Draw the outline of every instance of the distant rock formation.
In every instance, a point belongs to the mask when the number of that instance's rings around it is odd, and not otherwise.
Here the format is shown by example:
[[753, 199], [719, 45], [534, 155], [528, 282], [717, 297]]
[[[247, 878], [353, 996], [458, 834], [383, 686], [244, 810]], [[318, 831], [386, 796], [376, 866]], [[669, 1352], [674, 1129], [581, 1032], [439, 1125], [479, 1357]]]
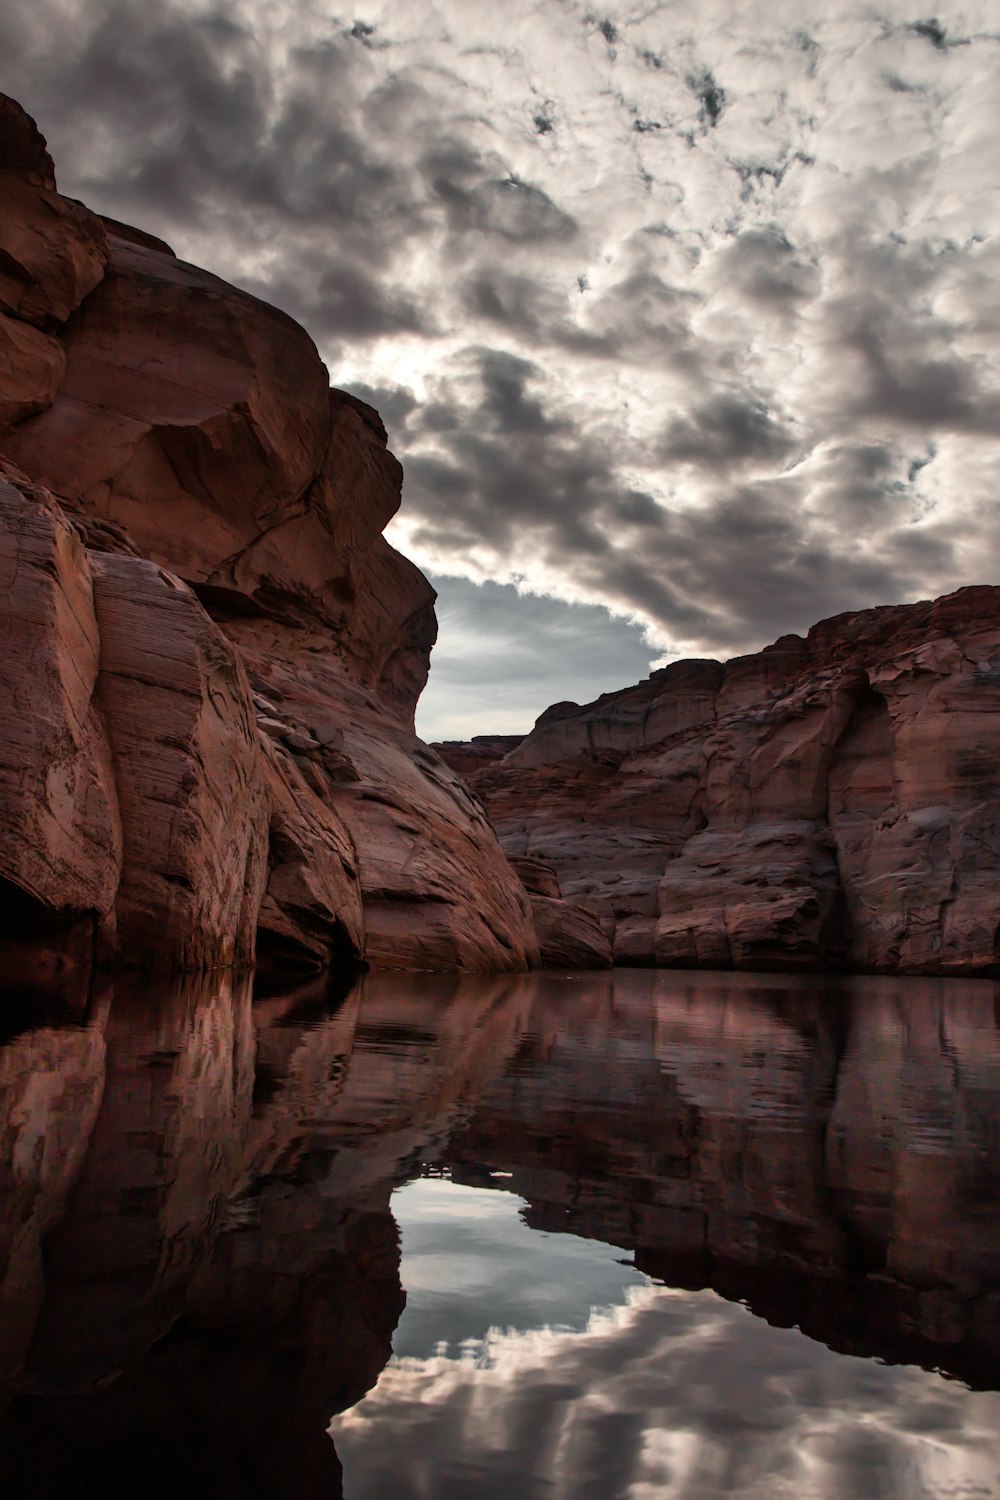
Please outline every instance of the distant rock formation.
[[597, 911], [619, 964], [755, 969], [812, 969], [830, 965], [885, 972], [976, 975], [1000, 972], [1000, 760], [1000, 587], [969, 587], [937, 601], [843, 614], [723, 666], [715, 661], [680, 661], [583, 707], [563, 702], [547, 710], [523, 740], [504, 754], [481, 753], [473, 770], [466, 745], [438, 747], [483, 800], [509, 856], [539, 859], [555, 868], [564, 895]]
[[520, 970], [539, 961], [528, 898], [465, 783], [413, 735], [413, 717], [436, 632], [432, 587], [381, 535], [400, 502], [401, 472], [376, 411], [334, 389], [308, 335], [285, 315], [179, 259], [161, 240], [98, 216], [57, 193], [53, 165], [35, 125], [15, 102], [0, 97], [0, 686], [6, 711], [0, 749], [0, 957], [19, 970], [53, 953], [61, 963], [115, 957], [130, 963], [202, 968], [261, 959], [317, 969], [334, 959], [440, 969]]

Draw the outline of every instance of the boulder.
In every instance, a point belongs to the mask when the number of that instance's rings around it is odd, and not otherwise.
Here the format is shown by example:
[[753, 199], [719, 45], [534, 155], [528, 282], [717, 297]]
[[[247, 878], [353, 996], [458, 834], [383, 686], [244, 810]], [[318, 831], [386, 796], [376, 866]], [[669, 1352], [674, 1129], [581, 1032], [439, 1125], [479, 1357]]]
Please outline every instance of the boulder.
[[539, 944], [541, 968], [549, 969], [585, 970], [610, 968], [614, 963], [611, 946], [596, 917], [583, 907], [563, 900], [536, 894], [531, 896], [531, 909]]

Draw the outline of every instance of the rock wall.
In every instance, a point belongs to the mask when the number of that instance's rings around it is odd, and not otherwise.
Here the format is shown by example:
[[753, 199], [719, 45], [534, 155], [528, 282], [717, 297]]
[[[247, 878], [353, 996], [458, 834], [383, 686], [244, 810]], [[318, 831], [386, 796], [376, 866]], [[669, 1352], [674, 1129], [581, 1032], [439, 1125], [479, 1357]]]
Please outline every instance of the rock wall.
[[869, 610], [824, 621], [802, 638], [788, 635], [760, 653], [729, 662], [683, 661], [654, 673], [647, 681], [584, 706], [559, 703], [513, 749], [440, 746], [484, 801], [508, 855], [534, 857], [554, 865], [565, 896], [598, 912], [618, 963], [753, 969], [841, 966], [887, 972], [971, 974], [1000, 971], [996, 885], [1000, 857], [1000, 588], [975, 586], [933, 602]]
[[328, 375], [307, 333], [279, 311], [179, 260], [160, 240], [100, 217], [59, 194], [43, 137], [15, 102], [0, 97], [0, 561], [7, 586], [0, 607], [5, 716], [0, 744], [0, 956], [16, 964], [114, 957], [135, 964], [199, 968], [251, 961], [258, 941], [268, 962], [317, 969], [334, 960], [446, 969], [520, 970], [539, 960], [529, 900], [465, 784], [413, 735], [413, 716], [436, 633], [432, 588], [381, 536], [400, 501], [401, 473], [377, 413], [347, 393], [329, 389]]

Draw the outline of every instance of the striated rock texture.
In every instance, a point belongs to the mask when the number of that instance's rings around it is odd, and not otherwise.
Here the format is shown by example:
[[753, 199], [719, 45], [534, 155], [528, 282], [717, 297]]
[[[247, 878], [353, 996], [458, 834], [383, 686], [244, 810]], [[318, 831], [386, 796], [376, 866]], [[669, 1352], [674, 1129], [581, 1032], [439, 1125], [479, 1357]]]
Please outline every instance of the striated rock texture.
[[334, 389], [310, 337], [287, 316], [181, 260], [161, 240], [95, 215], [59, 194], [44, 140], [18, 105], [0, 96], [0, 537], [3, 729], [0, 739], [0, 954], [20, 963], [44, 951], [57, 963], [115, 956], [129, 963], [199, 968], [251, 961], [258, 943], [268, 962], [310, 968], [364, 960], [405, 968], [518, 970], [539, 961], [529, 900], [464, 782], [413, 735], [413, 716], [436, 633], [432, 588], [381, 534], [400, 503], [401, 472], [376, 411]]
[[480, 770], [470, 770], [466, 747], [440, 746], [483, 800], [509, 855], [542, 859], [556, 869], [564, 895], [597, 911], [619, 964], [755, 969], [842, 966], [888, 972], [970, 974], [1000, 972], [1000, 918], [995, 897], [1000, 850], [1000, 588], [974, 587], [935, 601], [845, 614], [816, 625], [804, 639], [788, 635], [760, 653], [728, 662], [682, 661], [654, 673], [647, 681], [582, 706], [561, 703], [543, 713], [532, 732], [507, 754], [479, 754]]

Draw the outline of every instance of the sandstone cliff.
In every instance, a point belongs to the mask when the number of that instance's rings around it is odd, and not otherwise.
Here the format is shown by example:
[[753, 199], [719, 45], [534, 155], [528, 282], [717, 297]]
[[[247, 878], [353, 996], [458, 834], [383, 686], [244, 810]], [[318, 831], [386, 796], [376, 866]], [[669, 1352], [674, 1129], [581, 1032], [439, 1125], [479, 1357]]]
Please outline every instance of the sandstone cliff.
[[558, 703], [514, 749], [498, 741], [439, 747], [483, 799], [508, 855], [538, 858], [554, 867], [565, 895], [598, 912], [619, 964], [753, 968], [814, 968], [832, 964], [888, 972], [974, 974], [1000, 970], [996, 885], [1000, 856], [1000, 588], [976, 586], [931, 603], [873, 609], [824, 621], [803, 638], [788, 635], [760, 653], [728, 662], [680, 661], [654, 673], [647, 681], [582, 706]]
[[413, 715], [436, 632], [432, 588], [381, 536], [400, 501], [401, 473], [377, 413], [330, 383], [310, 337], [287, 316], [179, 259], [160, 240], [101, 218], [59, 194], [43, 137], [15, 102], [0, 98], [0, 626], [4, 718], [0, 746], [0, 947], [7, 962], [36, 964], [44, 951], [84, 964], [94, 957], [195, 968], [264, 959], [316, 968], [336, 959], [443, 969], [522, 969], [538, 961], [529, 900], [464, 782], [413, 735]]

